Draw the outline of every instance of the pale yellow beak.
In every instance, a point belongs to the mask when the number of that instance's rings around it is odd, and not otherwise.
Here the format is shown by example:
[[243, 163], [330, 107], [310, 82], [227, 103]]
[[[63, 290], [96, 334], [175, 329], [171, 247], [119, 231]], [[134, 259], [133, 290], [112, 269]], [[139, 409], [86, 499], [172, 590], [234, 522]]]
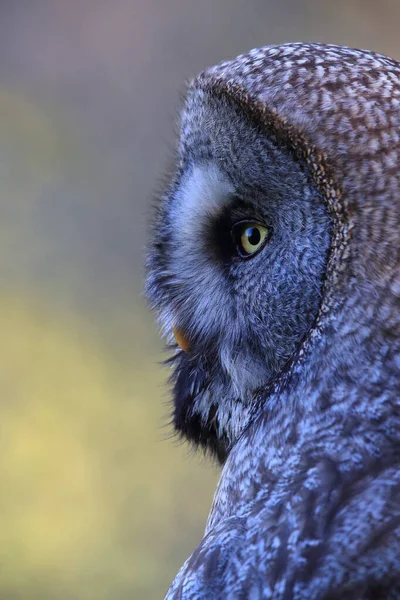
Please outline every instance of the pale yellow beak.
[[175, 339], [177, 343], [184, 352], [187, 352], [190, 348], [190, 343], [188, 338], [182, 329], [178, 327], [173, 327], [172, 329]]

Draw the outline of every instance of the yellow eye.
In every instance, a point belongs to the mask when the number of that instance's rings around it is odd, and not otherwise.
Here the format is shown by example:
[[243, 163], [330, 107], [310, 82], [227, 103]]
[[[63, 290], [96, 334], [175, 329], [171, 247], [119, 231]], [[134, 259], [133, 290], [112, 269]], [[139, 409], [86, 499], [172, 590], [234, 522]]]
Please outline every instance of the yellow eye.
[[267, 240], [268, 230], [265, 226], [254, 222], [240, 222], [233, 226], [233, 235], [236, 242], [239, 253], [242, 257], [248, 257], [253, 255], [261, 249], [266, 241]]

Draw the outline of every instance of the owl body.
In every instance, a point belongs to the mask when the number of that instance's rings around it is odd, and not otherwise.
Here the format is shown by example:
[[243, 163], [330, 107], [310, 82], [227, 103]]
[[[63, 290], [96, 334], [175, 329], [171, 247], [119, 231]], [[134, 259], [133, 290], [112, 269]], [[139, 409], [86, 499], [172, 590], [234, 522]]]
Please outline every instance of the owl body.
[[182, 114], [176, 173], [158, 205], [148, 263], [147, 292], [168, 341], [185, 339], [184, 350], [175, 347], [173, 359], [174, 424], [179, 433], [216, 456], [224, 464], [203, 540], [179, 572], [166, 598], [196, 599], [215, 598], [327, 598], [400, 598], [400, 192], [400, 66], [393, 60], [370, 52], [315, 44], [288, 44], [256, 50], [204, 72], [190, 84]]

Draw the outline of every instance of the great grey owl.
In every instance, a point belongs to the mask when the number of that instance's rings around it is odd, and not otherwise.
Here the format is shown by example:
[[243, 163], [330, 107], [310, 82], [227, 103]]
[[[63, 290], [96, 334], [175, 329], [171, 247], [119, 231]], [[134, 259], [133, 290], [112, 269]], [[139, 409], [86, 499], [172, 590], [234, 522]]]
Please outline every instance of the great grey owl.
[[190, 84], [181, 117], [176, 170], [157, 207], [148, 259], [147, 295], [173, 352], [174, 425], [181, 435], [215, 455], [223, 467], [203, 540], [179, 572], [167, 596], [168, 600], [243, 599], [400, 599], [400, 65], [394, 60], [372, 52], [327, 45], [296, 43], [258, 49], [205, 71]]

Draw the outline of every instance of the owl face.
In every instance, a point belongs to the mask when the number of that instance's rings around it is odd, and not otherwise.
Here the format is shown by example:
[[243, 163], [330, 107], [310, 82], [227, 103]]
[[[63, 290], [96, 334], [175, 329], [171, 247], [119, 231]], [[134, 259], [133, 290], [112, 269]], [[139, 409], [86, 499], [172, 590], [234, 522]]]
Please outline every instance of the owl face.
[[330, 240], [331, 220], [325, 203], [302, 161], [272, 135], [253, 114], [246, 111], [232, 98], [222, 98], [209, 93], [194, 101], [189, 98], [182, 118], [180, 147], [175, 175], [159, 202], [152, 232], [152, 241], [148, 257], [147, 295], [153, 308], [157, 311], [162, 330], [174, 351], [171, 361], [173, 369], [174, 423], [176, 430], [196, 444], [211, 451], [223, 462], [254, 408], [254, 393], [277, 376], [293, 356], [318, 314]]

